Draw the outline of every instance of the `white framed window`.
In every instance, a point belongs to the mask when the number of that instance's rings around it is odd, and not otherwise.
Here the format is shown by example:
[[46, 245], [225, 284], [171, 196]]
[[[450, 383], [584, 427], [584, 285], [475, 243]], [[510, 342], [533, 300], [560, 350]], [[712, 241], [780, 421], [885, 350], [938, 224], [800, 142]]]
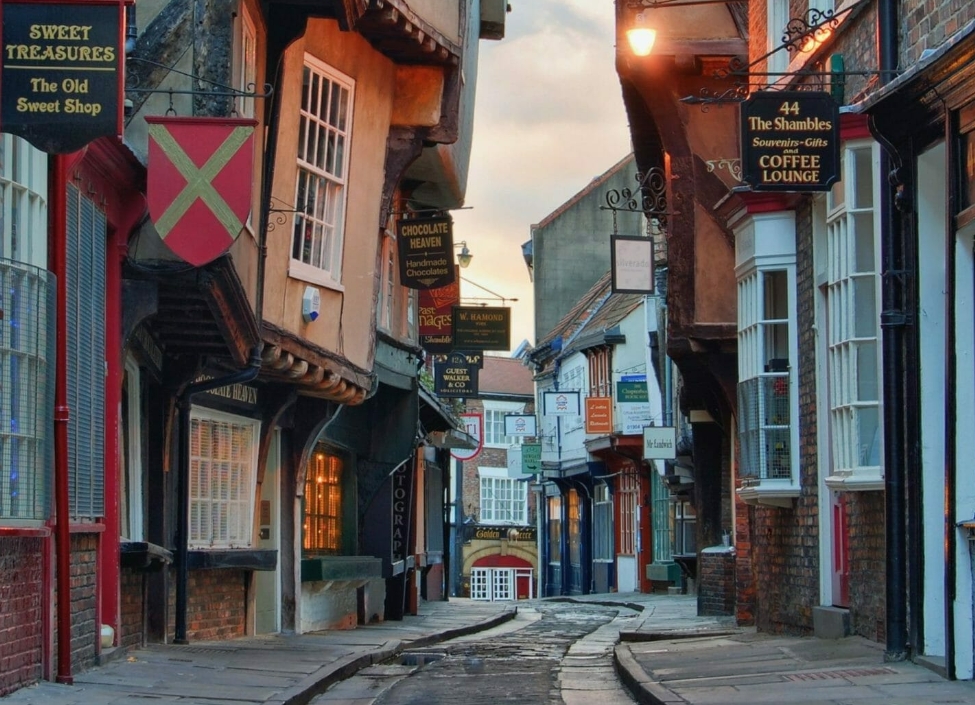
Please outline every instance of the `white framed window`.
[[880, 146], [869, 140], [845, 143], [841, 152], [841, 178], [827, 195], [825, 226], [813, 229], [817, 269], [819, 319], [825, 326], [819, 353], [822, 357], [819, 382], [828, 402], [820, 405], [820, 422], [828, 429], [830, 461], [826, 483], [838, 489], [881, 489], [883, 480], [882, 400], [882, 374], [879, 317], [881, 295], [879, 219], [873, 209], [879, 202]]
[[303, 86], [299, 118], [294, 230], [289, 275], [326, 285], [338, 285], [341, 281], [345, 212], [354, 94], [354, 81], [307, 54], [303, 70]]
[[47, 198], [48, 184], [47, 155], [20, 138], [7, 134], [0, 134], [0, 258], [44, 268], [47, 268]]
[[[257, 30], [246, 1], [242, 0], [239, 4], [234, 18], [235, 28], [235, 42], [233, 62], [233, 85], [236, 90], [244, 94], [256, 92], [257, 88]], [[250, 96], [237, 96], [235, 103], [235, 108], [239, 117], [254, 118], [254, 98]]]
[[253, 542], [253, 518], [259, 433], [259, 421], [195, 406], [191, 412], [190, 444], [189, 531], [189, 547], [194, 548], [231, 548], [250, 547]]
[[513, 578], [514, 571], [510, 569], [493, 569], [493, 599], [499, 601], [508, 601], [513, 599]]
[[738, 494], [746, 502], [786, 507], [798, 494], [798, 348], [796, 296], [795, 213], [791, 211], [752, 215], [735, 228], [736, 240], [738, 319], [738, 408], [737, 425], [740, 454], [739, 475], [744, 479]]
[[[785, 29], [789, 19], [790, 4], [789, 0], [767, 0], [767, 33], [766, 52], [771, 52], [767, 59], [767, 70], [770, 74], [786, 72], [790, 61], [791, 53], [785, 48], [781, 48], [785, 34]], [[772, 84], [779, 80], [780, 76], [769, 75], [765, 82]]]
[[613, 513], [614, 509], [612, 496], [606, 483], [602, 481], [593, 488], [593, 516], [594, 528], [593, 551], [593, 560], [600, 562], [612, 562], [614, 558], [614, 534]]
[[0, 361], [0, 526], [44, 521], [51, 515], [53, 491], [53, 428], [49, 421], [54, 415], [55, 321], [55, 280], [46, 270], [0, 258]]
[[120, 536], [130, 541], [144, 541], [142, 461], [141, 404], [141, 378], [140, 369], [135, 359], [130, 354], [125, 360], [120, 412], [119, 456], [121, 461], [119, 503]]
[[394, 296], [396, 283], [396, 253], [395, 237], [387, 230], [382, 238], [379, 280], [379, 291], [377, 299], [376, 323], [379, 328], [386, 331], [391, 331], [393, 323]]
[[484, 403], [484, 447], [507, 448], [512, 445], [521, 445], [525, 439], [520, 436], [505, 436], [505, 416], [509, 414], [519, 414], [524, 412], [525, 404], [518, 402], [503, 402], [487, 400]]
[[[769, 52], [767, 63], [767, 71], [771, 74], [780, 74], [788, 71], [792, 60], [809, 56], [808, 52], [817, 47], [824, 39], [829, 37], [829, 33], [820, 31], [809, 32], [805, 34], [787, 33], [787, 28], [792, 20], [801, 20], [793, 26], [798, 28], [808, 23], [810, 29], [815, 26], [823, 26], [825, 18], [822, 14], [813, 15], [803, 10], [816, 11], [823, 13], [834, 10], [834, 0], [810, 0], [804, 5], [797, 5], [789, 0], [767, 0], [767, 13], [766, 52]], [[784, 77], [778, 75], [769, 75], [765, 82], [769, 84], [773, 84]], [[796, 44], [792, 49], [783, 46], [787, 40]], [[791, 15], [794, 12], [800, 12], [798, 16]]]
[[478, 467], [480, 482], [480, 523], [523, 525], [527, 524], [527, 482], [518, 481], [507, 477], [507, 468], [494, 468]]
[[490, 590], [491, 584], [491, 570], [486, 568], [472, 568], [470, 584], [470, 593], [471, 599], [476, 600], [488, 601], [492, 599]]

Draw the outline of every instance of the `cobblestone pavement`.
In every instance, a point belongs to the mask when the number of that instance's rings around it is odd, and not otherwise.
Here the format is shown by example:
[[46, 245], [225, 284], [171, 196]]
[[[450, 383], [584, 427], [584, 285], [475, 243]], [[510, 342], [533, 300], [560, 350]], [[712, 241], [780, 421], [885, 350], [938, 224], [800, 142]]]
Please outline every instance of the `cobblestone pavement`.
[[575, 604], [537, 603], [531, 607], [522, 607], [516, 619], [492, 630], [441, 644], [435, 649], [408, 652], [395, 663], [370, 668], [315, 699], [314, 705], [404, 705], [435, 704], [492, 705], [499, 702], [529, 705], [581, 705], [598, 701], [601, 705], [625, 705], [633, 702], [619, 684], [614, 671], [612, 652], [622, 628], [633, 623], [637, 613], [625, 608]]

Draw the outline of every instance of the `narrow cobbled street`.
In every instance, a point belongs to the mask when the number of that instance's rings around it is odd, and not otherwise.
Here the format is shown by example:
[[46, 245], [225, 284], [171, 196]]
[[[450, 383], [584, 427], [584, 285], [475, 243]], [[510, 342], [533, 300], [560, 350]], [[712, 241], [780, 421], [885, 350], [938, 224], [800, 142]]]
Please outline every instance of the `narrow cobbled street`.
[[353, 701], [360, 705], [371, 702], [381, 705], [404, 705], [424, 703], [476, 705], [489, 705], [494, 703], [557, 704], [574, 705], [589, 702], [613, 705], [633, 702], [616, 678], [612, 662], [612, 649], [621, 629], [632, 623], [637, 614], [625, 608], [617, 609], [594, 605], [540, 603], [520, 608], [516, 619], [492, 630], [446, 642], [434, 648], [406, 652], [392, 662], [372, 667], [337, 685], [313, 701], [314, 705], [336, 705]]

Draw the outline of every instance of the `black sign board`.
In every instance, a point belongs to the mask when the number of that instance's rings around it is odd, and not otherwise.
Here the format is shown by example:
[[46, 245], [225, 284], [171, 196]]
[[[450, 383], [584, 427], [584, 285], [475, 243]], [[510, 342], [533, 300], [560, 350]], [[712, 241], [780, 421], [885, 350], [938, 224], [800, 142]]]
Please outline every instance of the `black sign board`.
[[419, 335], [420, 346], [425, 350], [432, 353], [445, 353], [450, 352], [453, 348], [453, 338], [452, 334], [445, 334], [441, 335]]
[[741, 121], [742, 180], [750, 184], [755, 191], [785, 191], [792, 192], [827, 191], [839, 177], [839, 107], [828, 92], [762, 91], [753, 94], [742, 104]]
[[[471, 351], [453, 350], [452, 352], [463, 354], [466, 360], [467, 364], [479, 369], [483, 369], [483, 360], [484, 356], [482, 351]], [[446, 362], [448, 356], [439, 354], [434, 356], [434, 362], [439, 363]]]
[[2, 75], [0, 79], [0, 129], [23, 138], [42, 151], [55, 154], [75, 152], [98, 137], [122, 135], [122, 33], [123, 3], [75, 2], [13, 2], [3, 1], [2, 44]]
[[473, 397], [478, 394], [478, 368], [469, 362], [466, 355], [461, 352], [454, 352], [445, 356], [445, 361], [436, 363], [435, 370], [435, 395], [446, 398], [451, 397], [464, 398]]
[[448, 216], [436, 218], [412, 219], [400, 220], [397, 225], [398, 246], [400, 271], [400, 281], [403, 286], [414, 289], [430, 289], [442, 287], [454, 281], [452, 221]]
[[483, 525], [467, 525], [464, 532], [466, 541], [477, 540], [497, 540], [506, 539], [510, 541], [529, 542], [535, 542], [537, 538], [536, 527], [531, 526]]
[[470, 307], [456, 306], [453, 309], [452, 324], [455, 349], [492, 350], [510, 350], [510, 307]]

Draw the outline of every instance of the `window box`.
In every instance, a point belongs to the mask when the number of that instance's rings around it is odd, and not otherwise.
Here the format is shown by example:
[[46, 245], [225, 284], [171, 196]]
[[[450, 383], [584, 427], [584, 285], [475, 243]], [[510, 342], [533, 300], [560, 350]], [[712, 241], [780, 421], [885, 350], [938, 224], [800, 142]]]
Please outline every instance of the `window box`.
[[121, 541], [120, 546], [120, 563], [123, 567], [147, 570], [156, 570], [173, 562], [173, 556], [172, 552], [160, 546], [145, 541]]
[[213, 569], [233, 569], [263, 571], [274, 571], [277, 566], [277, 550], [245, 549], [229, 549], [225, 550], [190, 550], [187, 555], [187, 565], [190, 570]]
[[370, 580], [382, 578], [382, 559], [369, 556], [320, 556], [322, 557], [306, 558], [301, 561], [301, 582], [330, 581], [339, 581], [364, 583]]

